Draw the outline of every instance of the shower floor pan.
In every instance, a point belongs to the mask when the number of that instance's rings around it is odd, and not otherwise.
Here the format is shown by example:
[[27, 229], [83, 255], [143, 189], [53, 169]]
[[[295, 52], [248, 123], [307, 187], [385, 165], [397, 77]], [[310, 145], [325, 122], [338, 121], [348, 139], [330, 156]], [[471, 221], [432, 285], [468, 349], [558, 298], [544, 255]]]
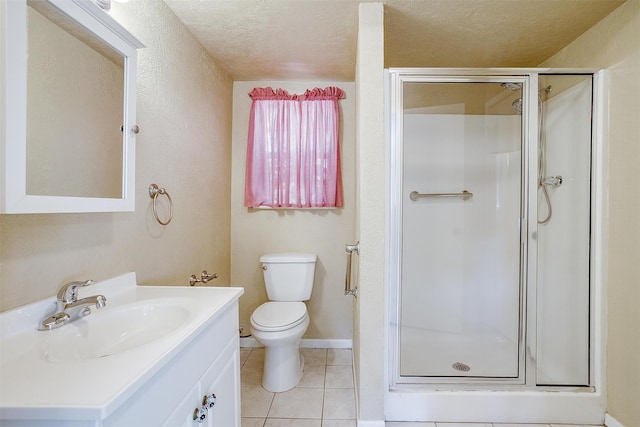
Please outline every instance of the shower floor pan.
[[411, 327], [402, 327], [400, 334], [400, 375], [411, 377], [470, 377], [493, 378], [514, 378], [518, 376], [518, 345], [497, 332], [487, 332], [471, 334], [464, 334]]

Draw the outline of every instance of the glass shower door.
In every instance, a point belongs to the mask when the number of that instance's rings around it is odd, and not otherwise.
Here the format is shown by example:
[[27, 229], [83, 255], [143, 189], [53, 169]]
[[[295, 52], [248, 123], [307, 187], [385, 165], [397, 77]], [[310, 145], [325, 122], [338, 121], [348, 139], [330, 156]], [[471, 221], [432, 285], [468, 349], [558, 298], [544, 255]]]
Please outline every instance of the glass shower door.
[[399, 352], [400, 377], [452, 377], [514, 379], [521, 376], [521, 248], [520, 233], [522, 173], [521, 149], [522, 145], [521, 83], [508, 87], [498, 81], [460, 83], [405, 82], [403, 87], [402, 222], [400, 281]]
[[538, 173], [537, 282], [536, 351], [536, 384], [549, 386], [587, 386], [590, 382], [589, 362], [590, 328], [591, 197], [592, 103], [593, 80], [591, 75], [539, 75], [539, 86], [542, 92], [540, 111], [540, 135]]

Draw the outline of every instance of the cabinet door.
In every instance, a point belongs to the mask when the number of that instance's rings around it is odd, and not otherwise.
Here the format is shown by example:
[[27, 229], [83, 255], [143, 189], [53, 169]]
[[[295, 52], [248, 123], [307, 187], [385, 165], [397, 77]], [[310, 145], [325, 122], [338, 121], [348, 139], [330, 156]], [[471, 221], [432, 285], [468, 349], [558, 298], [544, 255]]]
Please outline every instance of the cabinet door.
[[[164, 427], [240, 427], [240, 393], [239, 360], [239, 340], [236, 334], [227, 344], [224, 349], [202, 376], [199, 381], [189, 392], [162, 426]], [[194, 411], [199, 410], [208, 401], [206, 410], [199, 412], [204, 415], [201, 420], [194, 420]]]
[[238, 339], [236, 338], [230, 342], [229, 352], [225, 351], [224, 364], [214, 364], [205, 374], [202, 379], [203, 391], [211, 400], [215, 394], [215, 401], [214, 405], [209, 407], [207, 419], [207, 427], [240, 427], [240, 390], [239, 367], [239, 346]]
[[202, 396], [200, 392], [200, 385], [198, 382], [185, 396], [183, 399], [173, 412], [162, 425], [164, 427], [193, 427], [199, 425], [203, 425], [205, 424], [200, 424], [193, 420], [193, 414], [195, 409], [197, 409], [202, 400]]

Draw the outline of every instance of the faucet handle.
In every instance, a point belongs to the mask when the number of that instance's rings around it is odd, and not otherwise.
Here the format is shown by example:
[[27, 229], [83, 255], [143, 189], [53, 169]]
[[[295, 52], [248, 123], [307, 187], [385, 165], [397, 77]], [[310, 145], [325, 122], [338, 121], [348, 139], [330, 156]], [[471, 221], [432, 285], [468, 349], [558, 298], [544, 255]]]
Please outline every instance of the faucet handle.
[[87, 280], [85, 281], [76, 281], [70, 282], [64, 285], [60, 290], [57, 296], [57, 299], [66, 303], [69, 303], [77, 300], [77, 288], [80, 287], [87, 286], [93, 283], [93, 280]]
[[54, 329], [61, 326], [66, 323], [70, 320], [70, 316], [67, 313], [61, 312], [54, 314], [47, 318], [42, 321], [37, 329], [42, 331]]
[[201, 274], [201, 280], [203, 283], [207, 283], [209, 281], [218, 277], [218, 274], [216, 273], [209, 274], [206, 270], [203, 270]]

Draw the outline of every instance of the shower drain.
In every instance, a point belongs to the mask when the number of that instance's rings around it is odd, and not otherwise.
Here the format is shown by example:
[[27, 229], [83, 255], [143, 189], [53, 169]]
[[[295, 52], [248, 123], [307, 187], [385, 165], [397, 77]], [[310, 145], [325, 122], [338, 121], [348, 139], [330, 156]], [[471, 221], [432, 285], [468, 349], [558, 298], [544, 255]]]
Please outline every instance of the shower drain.
[[464, 363], [460, 362], [457, 362], [452, 365], [452, 366], [454, 369], [462, 372], [467, 372], [471, 370], [470, 366]]

